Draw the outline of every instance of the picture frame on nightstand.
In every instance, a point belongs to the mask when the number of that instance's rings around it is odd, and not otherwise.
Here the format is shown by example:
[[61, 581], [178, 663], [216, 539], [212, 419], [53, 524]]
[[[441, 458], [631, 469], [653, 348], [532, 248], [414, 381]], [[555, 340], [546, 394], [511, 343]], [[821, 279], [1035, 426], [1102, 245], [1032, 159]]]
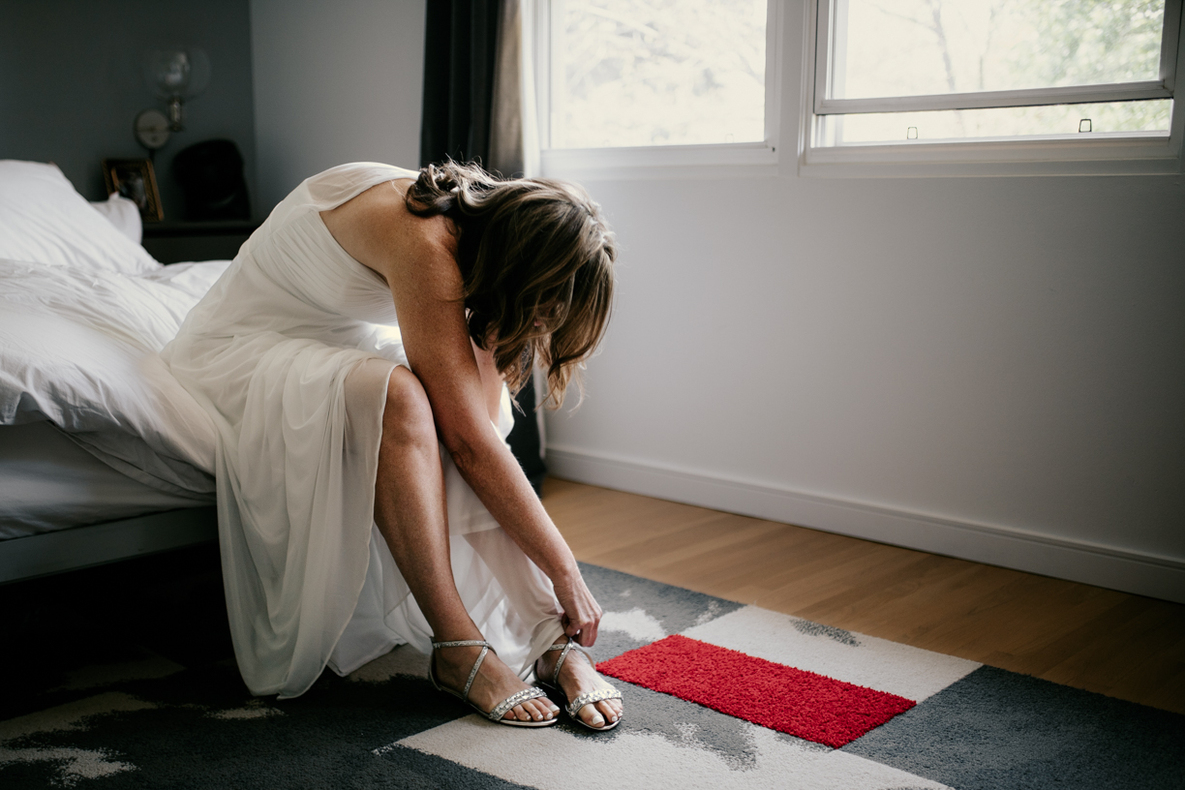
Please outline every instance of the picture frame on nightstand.
[[102, 164], [105, 185], [108, 194], [116, 193], [135, 202], [139, 209], [143, 222], [159, 222], [163, 220], [164, 215], [152, 161], [148, 159], [103, 159]]

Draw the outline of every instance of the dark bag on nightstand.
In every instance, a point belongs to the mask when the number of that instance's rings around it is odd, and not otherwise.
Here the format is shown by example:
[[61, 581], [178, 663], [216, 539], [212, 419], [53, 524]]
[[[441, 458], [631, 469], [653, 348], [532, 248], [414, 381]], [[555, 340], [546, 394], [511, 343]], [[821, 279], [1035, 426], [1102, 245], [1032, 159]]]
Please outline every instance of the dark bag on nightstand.
[[173, 173], [185, 196], [187, 221], [250, 219], [250, 209], [243, 169], [243, 158], [234, 142], [226, 139], [212, 139], [189, 146], [176, 155], [172, 165]]

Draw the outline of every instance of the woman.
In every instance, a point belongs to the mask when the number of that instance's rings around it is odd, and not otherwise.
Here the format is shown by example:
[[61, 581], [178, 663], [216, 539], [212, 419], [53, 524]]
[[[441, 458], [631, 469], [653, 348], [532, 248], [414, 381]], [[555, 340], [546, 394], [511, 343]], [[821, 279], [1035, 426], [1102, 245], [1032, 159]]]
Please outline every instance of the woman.
[[522, 680], [532, 672], [563, 690], [575, 720], [596, 730], [615, 726], [622, 714], [620, 697], [572, 647], [594, 644], [601, 613], [574, 560], [503, 440], [511, 422], [504, 382], [519, 387], [537, 359], [546, 366], [551, 403], [559, 405], [575, 368], [592, 352], [605, 330], [611, 303], [615, 247], [597, 206], [578, 188], [541, 179], [496, 180], [477, 167], [450, 163], [416, 172], [367, 162], [334, 168], [307, 180], [278, 205], [162, 353], [174, 374], [210, 413], [219, 429], [217, 474], [220, 539], [229, 616], [240, 671], [252, 692], [292, 697], [305, 692], [327, 664], [343, 675], [405, 641], [431, 653], [430, 678], [499, 723], [529, 726], [555, 724], [560, 709]]

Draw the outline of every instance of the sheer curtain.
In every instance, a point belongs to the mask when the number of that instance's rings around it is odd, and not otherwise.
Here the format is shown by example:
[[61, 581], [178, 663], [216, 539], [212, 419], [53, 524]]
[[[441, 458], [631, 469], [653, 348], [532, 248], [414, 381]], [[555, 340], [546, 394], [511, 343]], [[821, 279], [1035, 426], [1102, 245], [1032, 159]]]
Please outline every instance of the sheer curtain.
[[[528, 30], [532, 31], [529, 0], [431, 0], [427, 4], [420, 166], [450, 158], [459, 161], [478, 161], [488, 169], [507, 176], [530, 175], [538, 173], [538, 144], [533, 83], [534, 74]], [[538, 494], [547, 470], [543, 458], [543, 423], [538, 409], [539, 371], [515, 397], [521, 412], [507, 441]]]
[[533, 176], [539, 173], [539, 148], [533, 48], [530, 44], [534, 26], [532, 17], [533, 5], [529, 0], [503, 0], [499, 28], [494, 87], [490, 150], [490, 167], [506, 174]]

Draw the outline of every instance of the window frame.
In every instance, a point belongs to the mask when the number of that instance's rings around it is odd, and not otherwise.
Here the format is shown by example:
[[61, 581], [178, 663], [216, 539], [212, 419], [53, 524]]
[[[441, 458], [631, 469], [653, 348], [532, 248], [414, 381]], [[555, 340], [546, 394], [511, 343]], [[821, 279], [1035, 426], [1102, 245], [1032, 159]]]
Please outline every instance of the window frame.
[[755, 142], [684, 145], [580, 148], [550, 148], [551, 112], [551, 90], [558, 64], [551, 63], [551, 46], [559, 15], [552, 15], [552, 6], [564, 0], [527, 0], [532, 2], [536, 109], [538, 122], [541, 173], [545, 176], [561, 176], [585, 179], [625, 179], [662, 177], [771, 176], [777, 174], [781, 99], [783, 0], [767, 0], [766, 33], [765, 117], [764, 140]]
[[1185, 114], [1182, 101], [1174, 99], [1169, 132], [1093, 133], [1087, 139], [1073, 134], [949, 141], [915, 140], [876, 144], [816, 145], [826, 115], [856, 112], [969, 109], [1050, 104], [1052, 98], [1070, 98], [1081, 102], [1149, 98], [1172, 98], [1185, 60], [1185, 36], [1182, 32], [1182, 0], [1166, 0], [1159, 80], [1131, 83], [870, 99], [827, 99], [827, 89], [833, 66], [829, 30], [837, 0], [808, 0], [804, 5], [803, 89], [799, 154], [799, 175], [872, 176], [1168, 174], [1180, 173]]

